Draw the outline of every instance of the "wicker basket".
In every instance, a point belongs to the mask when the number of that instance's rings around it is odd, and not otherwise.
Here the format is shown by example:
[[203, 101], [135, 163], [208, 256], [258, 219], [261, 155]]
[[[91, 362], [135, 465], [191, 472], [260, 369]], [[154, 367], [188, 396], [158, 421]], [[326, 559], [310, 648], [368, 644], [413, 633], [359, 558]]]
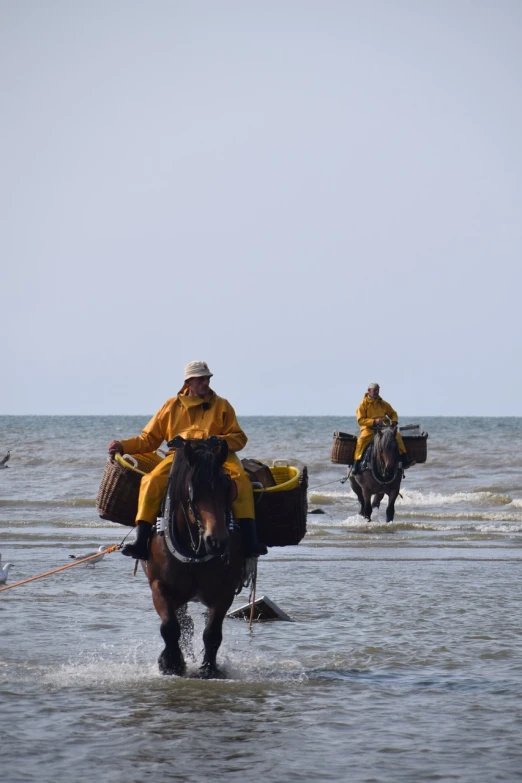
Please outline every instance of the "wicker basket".
[[418, 463], [425, 463], [427, 459], [427, 443], [428, 433], [424, 432], [419, 435], [411, 435], [409, 436], [403, 435], [404, 444], [410, 459]]
[[139, 490], [142, 475], [151, 471], [164, 459], [161, 455], [154, 453], [146, 453], [148, 454], [116, 456], [114, 460], [108, 459], [104, 470], [96, 501], [96, 507], [99, 515], [102, 519], [128, 526], [134, 527], [138, 505]]
[[338, 464], [351, 465], [354, 463], [354, 458], [357, 440], [357, 437], [353, 435], [341, 432], [334, 432], [332, 449], [331, 454], [331, 462]]
[[282, 546], [297, 545], [306, 534], [307, 510], [307, 497], [308, 477], [307, 468], [303, 467], [302, 471], [295, 467], [287, 466], [273, 466], [270, 470], [276, 482], [276, 486], [260, 489], [254, 489], [254, 495], [257, 531], [260, 540], [268, 546]]

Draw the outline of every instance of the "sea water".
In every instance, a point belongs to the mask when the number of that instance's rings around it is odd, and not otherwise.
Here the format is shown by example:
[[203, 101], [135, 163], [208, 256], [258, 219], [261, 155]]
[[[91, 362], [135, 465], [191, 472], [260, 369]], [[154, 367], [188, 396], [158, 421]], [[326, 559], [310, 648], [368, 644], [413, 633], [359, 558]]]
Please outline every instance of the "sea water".
[[[201, 659], [204, 607], [190, 606], [197, 630], [185, 678], [160, 676], [156, 662], [163, 645], [144, 572], [133, 575], [134, 562], [115, 551], [93, 567], [81, 565], [0, 593], [0, 770], [6, 783], [184, 781], [261, 779], [265, 781], [513, 781], [522, 779], [522, 634], [520, 626], [520, 582], [522, 575], [522, 419], [470, 418], [403, 419], [400, 424], [417, 423], [429, 433], [427, 463], [407, 470], [393, 524], [386, 524], [384, 506], [369, 523], [358, 515], [357, 499], [343, 480], [347, 469], [329, 462], [333, 431], [358, 432], [350, 417], [239, 417], [250, 440], [240, 456], [309, 466], [308, 533], [298, 547], [274, 548], [259, 561], [257, 596], [266, 595], [295, 621], [255, 623], [251, 632], [244, 621], [227, 618], [218, 661], [227, 679], [207, 682], [196, 678]], [[10, 449], [9, 469], [0, 471], [0, 551], [3, 563], [13, 562], [7, 585], [73, 562], [69, 557], [122, 541], [130, 530], [99, 519], [94, 505], [110, 439], [136, 435], [150, 417], [0, 417], [0, 458]], [[233, 606], [248, 602], [248, 591], [243, 591]]]

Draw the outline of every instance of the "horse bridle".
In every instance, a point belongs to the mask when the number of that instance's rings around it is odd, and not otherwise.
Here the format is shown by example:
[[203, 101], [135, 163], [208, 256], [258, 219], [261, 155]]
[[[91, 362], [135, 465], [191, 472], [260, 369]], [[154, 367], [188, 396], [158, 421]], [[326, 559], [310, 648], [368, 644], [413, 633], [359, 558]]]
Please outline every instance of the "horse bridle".
[[[189, 517], [185, 503], [181, 502], [180, 504], [182, 508], [192, 551], [200, 558], [199, 553], [203, 543], [204, 532], [204, 527], [194, 502], [194, 488], [191, 478], [188, 483], [188, 508], [193, 519], [195, 521], [192, 523]], [[231, 533], [234, 528], [234, 520], [231, 509], [225, 510], [225, 523]], [[196, 542], [191, 529], [193, 523], [197, 525], [198, 535], [198, 541]], [[224, 560], [228, 559], [229, 553], [229, 542], [224, 553], [220, 556]], [[230, 483], [232, 483], [231, 479], [227, 477]], [[202, 560], [207, 559], [204, 556]]]

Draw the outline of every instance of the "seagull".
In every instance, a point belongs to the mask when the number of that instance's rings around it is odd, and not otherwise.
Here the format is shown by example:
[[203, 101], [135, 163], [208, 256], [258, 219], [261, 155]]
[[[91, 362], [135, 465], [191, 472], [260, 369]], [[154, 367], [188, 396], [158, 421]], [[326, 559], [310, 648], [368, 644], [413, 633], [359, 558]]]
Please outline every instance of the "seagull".
[[2, 567], [0, 563], [0, 584], [5, 584], [7, 581], [9, 569], [11, 568], [13, 564], [9, 563], [7, 563]]
[[99, 553], [99, 556], [91, 560], [87, 561], [86, 565], [94, 565], [102, 560], [104, 556], [105, 551], [107, 550], [107, 546], [101, 546], [95, 551], [90, 551], [80, 554], [73, 554], [68, 556], [71, 558], [80, 560]]
[[8, 468], [9, 466], [6, 464], [10, 458], [10, 453], [11, 455], [10, 449], [5, 456], [0, 460], [0, 469]]

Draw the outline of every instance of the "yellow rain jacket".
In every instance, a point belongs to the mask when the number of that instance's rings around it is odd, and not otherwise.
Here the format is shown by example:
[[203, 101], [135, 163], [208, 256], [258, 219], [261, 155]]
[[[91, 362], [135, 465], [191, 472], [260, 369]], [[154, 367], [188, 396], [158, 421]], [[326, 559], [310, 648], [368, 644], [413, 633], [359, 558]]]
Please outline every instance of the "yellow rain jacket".
[[[204, 439], [214, 435], [227, 441], [229, 452], [222, 469], [236, 482], [238, 495], [232, 506], [235, 519], [255, 518], [252, 484], [235, 453], [243, 448], [247, 442], [247, 437], [239, 425], [233, 408], [227, 400], [216, 395], [212, 390], [206, 399], [188, 395], [188, 387], [184, 386], [176, 397], [169, 399], [150, 421], [139, 436], [120, 441], [125, 453], [136, 454], [151, 452], [160, 447], [164, 440], [169, 441], [178, 435], [186, 439]], [[136, 522], [140, 520], [155, 524], [166, 488], [174, 454], [173, 450], [154, 470], [143, 476], [141, 481]]]
[[[380, 397], [373, 399], [366, 394], [356, 411], [356, 415], [357, 421], [360, 427], [360, 436], [358, 439], [354, 459], [357, 460], [361, 459], [365, 449], [373, 438], [374, 433], [373, 428], [375, 418], [383, 418], [387, 415], [395, 425], [398, 423], [398, 415], [391, 405]], [[406, 449], [401, 435], [397, 430], [396, 437], [400, 454], [406, 453]]]

